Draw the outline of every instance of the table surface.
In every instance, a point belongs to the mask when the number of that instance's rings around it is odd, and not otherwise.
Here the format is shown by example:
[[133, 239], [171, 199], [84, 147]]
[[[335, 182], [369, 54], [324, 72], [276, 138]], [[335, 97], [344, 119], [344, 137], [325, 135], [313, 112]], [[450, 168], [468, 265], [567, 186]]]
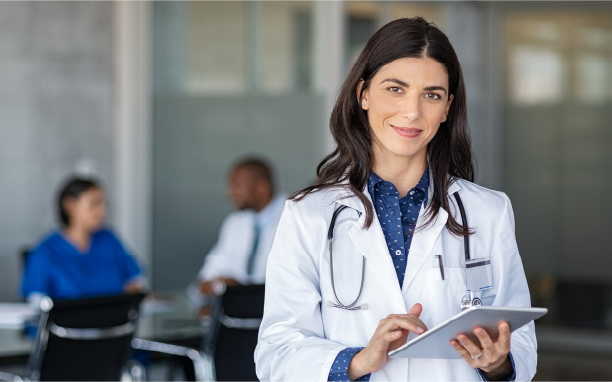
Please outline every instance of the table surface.
[[[201, 308], [190, 302], [184, 290], [158, 293], [146, 298], [141, 306], [141, 312], [135, 337], [164, 342], [172, 342], [190, 339], [203, 338], [207, 328], [202, 324], [198, 313]], [[8, 357], [28, 355], [32, 347], [32, 338], [25, 336], [23, 329], [15, 325], [0, 326], [0, 357]]]

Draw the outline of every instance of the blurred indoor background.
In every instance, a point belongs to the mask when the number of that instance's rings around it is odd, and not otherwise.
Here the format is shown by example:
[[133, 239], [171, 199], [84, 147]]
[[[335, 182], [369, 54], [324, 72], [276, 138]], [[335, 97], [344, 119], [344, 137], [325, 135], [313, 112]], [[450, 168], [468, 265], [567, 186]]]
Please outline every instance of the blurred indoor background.
[[225, 195], [227, 169], [238, 158], [248, 154], [262, 154], [274, 164], [282, 190], [289, 193], [313, 182], [317, 164], [333, 147], [326, 122], [344, 74], [375, 30], [392, 19], [419, 16], [435, 22], [451, 39], [461, 61], [467, 86], [470, 126], [478, 167], [478, 184], [508, 193], [515, 211], [517, 240], [531, 288], [533, 305], [551, 309], [536, 327], [541, 354], [536, 380], [612, 380], [612, 254], [612, 122], [607, 114], [612, 106], [612, 2], [551, 2], [273, 1], [173, 2], [0, 2], [0, 301], [18, 301], [22, 251], [55, 226], [54, 196], [61, 181], [73, 173], [100, 177], [109, 193], [110, 223], [144, 265], [154, 291], [180, 290], [193, 280], [206, 254], [216, 240], [221, 220], [232, 208]]

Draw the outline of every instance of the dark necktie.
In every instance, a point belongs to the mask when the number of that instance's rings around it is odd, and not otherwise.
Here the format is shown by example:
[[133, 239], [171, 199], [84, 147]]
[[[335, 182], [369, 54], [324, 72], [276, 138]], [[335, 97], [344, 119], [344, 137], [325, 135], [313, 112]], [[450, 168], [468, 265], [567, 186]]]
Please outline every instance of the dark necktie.
[[247, 266], [247, 275], [252, 275], [254, 267], [255, 261], [259, 240], [260, 233], [260, 229], [258, 224], [256, 220], [255, 222], [254, 227], [254, 238], [253, 243], [252, 250], [248, 259]]

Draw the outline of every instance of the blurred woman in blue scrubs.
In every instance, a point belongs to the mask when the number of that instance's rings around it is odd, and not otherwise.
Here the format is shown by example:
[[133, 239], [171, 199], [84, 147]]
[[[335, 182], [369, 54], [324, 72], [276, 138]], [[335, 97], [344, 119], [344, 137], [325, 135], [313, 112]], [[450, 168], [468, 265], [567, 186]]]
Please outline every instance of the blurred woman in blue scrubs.
[[58, 201], [58, 209], [61, 227], [48, 235], [27, 255], [21, 293], [34, 305], [44, 295], [57, 299], [73, 299], [142, 291], [146, 284], [136, 261], [126, 251], [123, 245], [109, 229], [104, 227], [106, 214], [105, 194], [100, 184], [92, 180], [78, 178], [74, 178], [68, 181], [60, 193]]

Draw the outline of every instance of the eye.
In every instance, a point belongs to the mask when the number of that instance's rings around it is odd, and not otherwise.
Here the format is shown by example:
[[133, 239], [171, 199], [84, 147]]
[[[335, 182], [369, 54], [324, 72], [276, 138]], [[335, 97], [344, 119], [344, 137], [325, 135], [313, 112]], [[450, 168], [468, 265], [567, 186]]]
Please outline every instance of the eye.
[[429, 98], [433, 100], [440, 100], [442, 98], [439, 94], [435, 93], [427, 93], [426, 96], [426, 98]]
[[392, 86], [393, 87], [388, 87], [387, 90], [392, 92], [395, 93], [403, 93], [403, 91], [400, 87]]

